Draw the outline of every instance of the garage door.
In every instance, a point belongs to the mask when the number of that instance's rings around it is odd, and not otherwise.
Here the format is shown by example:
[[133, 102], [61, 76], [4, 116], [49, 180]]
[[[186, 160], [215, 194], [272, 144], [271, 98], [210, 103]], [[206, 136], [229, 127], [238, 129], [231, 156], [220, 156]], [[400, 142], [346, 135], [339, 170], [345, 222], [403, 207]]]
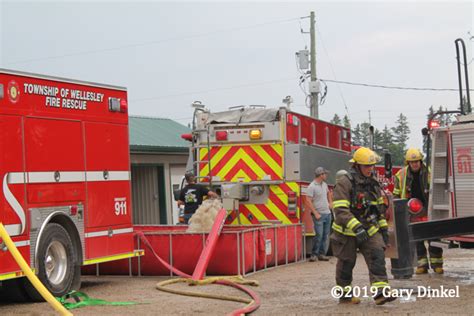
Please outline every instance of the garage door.
[[132, 165], [131, 173], [132, 185], [133, 220], [133, 224], [167, 224], [166, 208], [164, 188], [163, 167], [161, 166], [148, 166]]

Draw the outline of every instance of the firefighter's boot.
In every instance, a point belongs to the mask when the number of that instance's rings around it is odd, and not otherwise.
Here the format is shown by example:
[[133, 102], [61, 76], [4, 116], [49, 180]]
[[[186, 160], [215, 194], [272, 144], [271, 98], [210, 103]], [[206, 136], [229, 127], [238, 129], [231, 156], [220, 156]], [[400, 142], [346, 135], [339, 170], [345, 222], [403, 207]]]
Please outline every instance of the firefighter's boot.
[[351, 286], [345, 286], [344, 289], [342, 294], [343, 294], [339, 299], [339, 303], [342, 304], [358, 304], [362, 301], [357, 297], [353, 296], [353, 292]]
[[443, 266], [443, 256], [442, 258], [443, 249], [438, 247], [435, 247], [430, 244], [429, 246], [430, 258], [430, 265], [433, 270], [436, 274], [442, 274], [444, 273]]
[[428, 268], [424, 266], [421, 266], [417, 267], [417, 268], [415, 272], [418, 275], [423, 274], [427, 274], [428, 272]]
[[441, 267], [436, 267], [434, 268], [433, 269], [436, 274], [444, 274], [444, 269]]
[[395, 295], [397, 294], [392, 291], [393, 290], [387, 289], [384, 291], [381, 289], [379, 289], [377, 293], [374, 297], [374, 301], [376, 305], [382, 305], [389, 302], [396, 300], [397, 296]]
[[348, 297], [340, 298], [339, 301], [340, 304], [353, 304], [355, 305], [360, 303], [362, 301], [358, 298], [356, 297], [351, 296], [353, 297]]

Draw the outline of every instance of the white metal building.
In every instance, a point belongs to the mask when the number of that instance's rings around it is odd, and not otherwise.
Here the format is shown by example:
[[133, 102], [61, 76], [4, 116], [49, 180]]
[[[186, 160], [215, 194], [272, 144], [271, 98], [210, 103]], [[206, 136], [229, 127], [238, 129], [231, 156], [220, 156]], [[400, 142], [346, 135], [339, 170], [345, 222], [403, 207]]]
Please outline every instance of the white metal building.
[[190, 133], [190, 129], [170, 119], [147, 117], [130, 116], [129, 126], [131, 163], [132, 203], [134, 215], [134, 224], [176, 224], [178, 219], [178, 212], [176, 203], [173, 197], [173, 188], [178, 188], [184, 175], [188, 154], [189, 143], [180, 138], [181, 134]]

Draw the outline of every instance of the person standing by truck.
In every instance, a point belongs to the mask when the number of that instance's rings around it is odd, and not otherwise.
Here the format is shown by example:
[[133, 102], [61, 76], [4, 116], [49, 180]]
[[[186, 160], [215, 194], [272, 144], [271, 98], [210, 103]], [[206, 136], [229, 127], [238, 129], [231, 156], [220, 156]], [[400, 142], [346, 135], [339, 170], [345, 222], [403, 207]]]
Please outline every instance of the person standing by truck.
[[326, 244], [330, 232], [331, 220], [332, 197], [326, 182], [328, 171], [322, 167], [315, 168], [315, 178], [308, 187], [306, 196], [304, 198], [306, 208], [310, 211], [314, 226], [315, 236], [313, 239], [312, 251], [311, 256], [309, 261], [313, 262], [318, 260], [321, 261], [327, 261], [330, 259], [326, 255]]
[[379, 160], [378, 155], [368, 148], [362, 147], [354, 152], [353, 158], [349, 161], [353, 164], [347, 175], [341, 177], [335, 186], [333, 203], [335, 220], [332, 226], [333, 230], [331, 237], [332, 248], [334, 256], [338, 259], [336, 267], [336, 283], [343, 295], [339, 299], [341, 303], [359, 304], [360, 298], [353, 296], [352, 285], [352, 276], [357, 256], [357, 248], [362, 253], [368, 267], [371, 286], [371, 292], [375, 293], [373, 297], [376, 305], [381, 305], [396, 299], [390, 288], [386, 270], [384, 249], [388, 244], [388, 226], [385, 217], [385, 206], [380, 187], [374, 175], [374, 166]]
[[206, 186], [196, 183], [196, 178], [193, 173], [189, 172], [185, 174], [185, 177], [187, 184], [181, 191], [178, 201], [177, 200], [178, 207], [184, 206], [184, 224], [188, 224], [189, 220], [198, 208], [202, 203], [205, 196], [207, 196], [210, 198], [217, 198], [218, 196], [216, 193], [208, 189]]
[[[411, 216], [411, 221], [414, 222], [427, 220], [427, 210], [429, 194], [429, 189], [430, 173], [429, 169], [423, 162], [423, 155], [417, 148], [409, 148], [406, 153], [405, 158], [405, 162], [406, 166], [400, 170], [395, 177], [395, 184], [393, 193], [394, 197], [403, 199], [416, 198], [422, 202], [424, 211], [419, 215], [415, 217]], [[432, 246], [428, 240], [429, 261], [425, 241], [420, 241], [416, 243], [417, 255], [417, 265], [416, 274], [427, 274], [430, 266], [438, 274], [443, 274], [443, 248]]]

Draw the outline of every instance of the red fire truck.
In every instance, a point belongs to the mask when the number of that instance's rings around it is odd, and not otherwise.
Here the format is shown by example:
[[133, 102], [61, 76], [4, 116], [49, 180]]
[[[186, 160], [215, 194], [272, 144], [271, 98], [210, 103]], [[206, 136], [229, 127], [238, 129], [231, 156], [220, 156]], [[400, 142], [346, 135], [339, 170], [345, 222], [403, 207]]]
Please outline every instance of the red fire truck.
[[234, 108], [227, 111], [212, 113], [197, 105], [195, 109], [192, 135], [182, 135], [187, 139], [192, 141], [189, 168], [194, 171], [200, 181], [211, 185], [214, 190], [221, 194], [225, 206], [229, 212], [226, 223], [248, 225], [270, 223], [280, 223], [287, 224], [304, 222], [307, 235], [314, 235], [312, 219], [308, 212], [303, 212], [301, 197], [309, 183], [314, 179], [314, 169], [320, 165], [331, 171], [328, 182], [334, 185], [336, 172], [341, 169], [348, 169], [351, 150], [351, 137], [349, 129], [294, 112], [285, 107], [269, 109], [255, 106]]
[[[80, 287], [80, 266], [135, 256], [131, 215], [130, 172], [128, 133], [127, 93], [125, 88], [38, 75], [0, 69], [0, 175], [2, 182], [2, 192], [0, 196], [0, 219], [22, 255], [44, 284], [57, 297]], [[17, 294], [36, 300], [40, 297], [23, 274], [11, 255], [2, 243], [0, 254], [0, 279], [4, 293]]]
[[[430, 121], [431, 125], [429, 132], [431, 139], [431, 144], [432, 148], [430, 153], [432, 174], [431, 181], [431, 191], [428, 212], [430, 220], [440, 220], [461, 218], [470, 216], [474, 216], [473, 206], [474, 202], [474, 172], [473, 168], [474, 136], [474, 114], [458, 115], [455, 122], [457, 123], [450, 126], [442, 127], [435, 127], [434, 121]], [[461, 243], [461, 247], [464, 245], [474, 247], [474, 235], [463, 235], [450, 238]]]

